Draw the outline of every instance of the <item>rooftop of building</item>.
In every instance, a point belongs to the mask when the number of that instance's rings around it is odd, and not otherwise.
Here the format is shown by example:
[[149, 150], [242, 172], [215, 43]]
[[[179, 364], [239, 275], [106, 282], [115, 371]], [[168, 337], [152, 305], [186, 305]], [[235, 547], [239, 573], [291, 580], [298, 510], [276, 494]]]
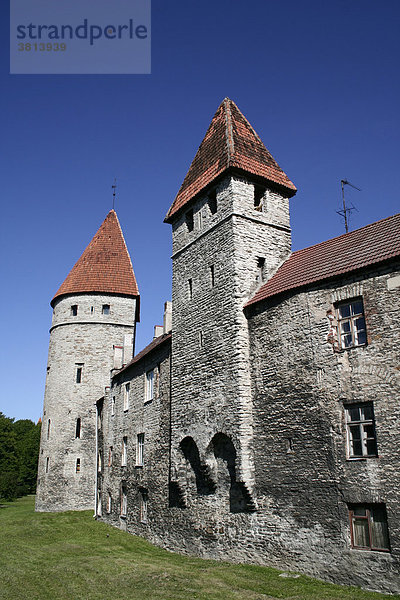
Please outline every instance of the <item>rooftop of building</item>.
[[263, 285], [245, 306], [248, 307], [268, 298], [315, 283], [326, 280], [376, 264], [381, 263], [400, 256], [400, 213], [356, 230], [292, 253], [290, 257], [283, 263], [272, 278]]
[[125, 365], [124, 367], [113, 374], [113, 377], [117, 376], [142, 360], [147, 357], [155, 350], [162, 346], [166, 342], [172, 338], [172, 333], [170, 332], [161, 335], [155, 338], [143, 349], [136, 355], [132, 358], [130, 362]]
[[99, 293], [139, 297], [139, 292], [132, 264], [116, 212], [111, 210], [93, 238], [60, 287], [51, 302], [52, 307], [57, 298], [64, 295], [88, 293]]
[[296, 188], [274, 159], [250, 124], [232, 100], [225, 98], [215, 114], [177, 195], [166, 216], [165, 221], [170, 222], [193, 199], [212, 184], [224, 173], [230, 170], [253, 176], [258, 180], [262, 180], [279, 189], [290, 198], [296, 193]]

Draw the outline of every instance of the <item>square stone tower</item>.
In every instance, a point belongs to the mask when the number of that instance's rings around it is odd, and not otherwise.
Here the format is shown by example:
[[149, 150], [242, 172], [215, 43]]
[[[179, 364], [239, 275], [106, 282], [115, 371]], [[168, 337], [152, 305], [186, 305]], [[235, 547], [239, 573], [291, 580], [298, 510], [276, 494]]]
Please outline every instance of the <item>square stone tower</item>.
[[171, 484], [176, 496], [172, 495], [171, 502], [191, 503], [193, 499], [188, 496], [188, 463], [194, 471], [198, 494], [205, 496], [221, 489], [221, 501], [224, 506], [229, 502], [231, 512], [252, 511], [255, 506], [252, 497], [254, 474], [252, 451], [253, 430], [248, 331], [243, 306], [256, 289], [273, 274], [290, 253], [289, 197], [295, 194], [296, 188], [275, 161], [251, 126], [233, 102], [226, 98], [218, 108], [165, 221], [172, 225], [173, 245], [173, 312], [171, 413], [172, 447]]

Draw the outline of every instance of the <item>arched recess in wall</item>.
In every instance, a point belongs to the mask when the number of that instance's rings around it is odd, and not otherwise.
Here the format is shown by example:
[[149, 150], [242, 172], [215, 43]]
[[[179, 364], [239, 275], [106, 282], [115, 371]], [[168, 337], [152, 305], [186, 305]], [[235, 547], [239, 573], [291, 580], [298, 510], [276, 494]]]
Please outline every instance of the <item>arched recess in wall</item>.
[[230, 437], [223, 433], [216, 433], [212, 439], [208, 451], [208, 455], [212, 454], [215, 458], [216, 462], [216, 474], [218, 486], [222, 486], [229, 485], [229, 494], [230, 512], [235, 513], [255, 511], [255, 505], [250, 493], [244, 483], [237, 480], [236, 469], [236, 459], [237, 455], [235, 447]]
[[184, 457], [191, 467], [195, 476], [197, 493], [201, 495], [208, 495], [214, 493], [216, 488], [215, 482], [211, 478], [206, 465], [201, 461], [198, 448], [193, 438], [188, 436], [181, 441], [179, 447]]

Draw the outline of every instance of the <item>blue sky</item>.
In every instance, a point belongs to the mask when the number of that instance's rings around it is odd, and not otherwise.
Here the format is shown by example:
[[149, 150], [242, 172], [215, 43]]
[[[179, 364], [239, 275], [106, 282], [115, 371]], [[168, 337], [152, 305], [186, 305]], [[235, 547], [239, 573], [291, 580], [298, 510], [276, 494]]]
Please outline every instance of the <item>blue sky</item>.
[[141, 293], [141, 322], [138, 328], [137, 351], [151, 341], [154, 324], [162, 322], [163, 302], [171, 297], [171, 231], [162, 221], [178, 190], [213, 115], [222, 99], [227, 96], [235, 101], [299, 191], [290, 203], [294, 250], [344, 233], [343, 223], [335, 211], [340, 208], [340, 180], [345, 177], [363, 191], [348, 190], [348, 199], [359, 209], [351, 215], [351, 230], [400, 211], [398, 193], [400, 10], [399, 0], [370, 1], [366, 0], [279, 0], [218, 0], [197, 2], [188, 0], [152, 0], [152, 75], [9, 75], [8, 27], [9, 17], [7, 6], [1, 5], [0, 99], [2, 208], [1, 231], [2, 396], [0, 410], [10, 417], [37, 419], [41, 417], [51, 315], [50, 300], [111, 208], [113, 178], [118, 177], [117, 212], [125, 235]]

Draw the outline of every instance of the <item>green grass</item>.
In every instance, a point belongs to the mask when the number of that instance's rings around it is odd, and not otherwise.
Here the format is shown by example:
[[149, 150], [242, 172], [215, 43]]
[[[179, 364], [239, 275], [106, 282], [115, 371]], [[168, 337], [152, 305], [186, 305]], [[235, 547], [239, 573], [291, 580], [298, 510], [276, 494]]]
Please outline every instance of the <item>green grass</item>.
[[[279, 578], [279, 571], [265, 567], [229, 564], [186, 557], [159, 549], [143, 540], [94, 520], [90, 512], [34, 513], [34, 497], [30, 496], [0, 506], [0, 598], [6, 600], [93, 600], [97, 599], [118, 600], [193, 600], [273, 600], [282, 598], [290, 600], [368, 600], [389, 599], [385, 595], [362, 591], [357, 588], [344, 587], [323, 583], [304, 576], [294, 579]], [[390, 597], [400, 600], [400, 595]]]

